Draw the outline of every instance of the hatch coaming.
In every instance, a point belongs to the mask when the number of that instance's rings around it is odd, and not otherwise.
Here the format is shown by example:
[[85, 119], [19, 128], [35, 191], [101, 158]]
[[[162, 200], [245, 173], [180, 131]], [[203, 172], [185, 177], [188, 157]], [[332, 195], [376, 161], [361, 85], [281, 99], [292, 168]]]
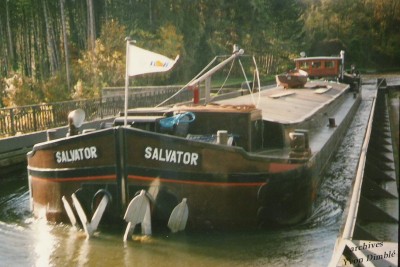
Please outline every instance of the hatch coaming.
[[234, 140], [234, 144], [241, 147], [247, 151], [252, 151], [260, 149], [262, 146], [262, 132], [263, 130], [261, 110], [257, 109], [253, 105], [239, 106], [207, 105], [206, 106], [180, 107], [175, 108], [175, 112], [183, 112], [187, 111], [195, 113], [196, 118], [189, 126], [188, 133], [191, 135], [206, 136], [217, 135], [217, 131], [226, 131]]

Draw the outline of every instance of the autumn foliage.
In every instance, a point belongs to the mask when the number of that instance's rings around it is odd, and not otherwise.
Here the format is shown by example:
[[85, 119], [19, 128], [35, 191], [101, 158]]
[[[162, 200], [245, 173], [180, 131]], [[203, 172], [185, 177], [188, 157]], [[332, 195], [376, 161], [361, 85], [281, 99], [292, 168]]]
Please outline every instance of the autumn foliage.
[[137, 45], [170, 57], [182, 56], [173, 72], [156, 78], [150, 74], [134, 80], [134, 84], [159, 84], [184, 83], [200, 70], [216, 55], [230, 53], [233, 44], [240, 44], [248, 54], [255, 55], [262, 60], [260, 73], [271, 75], [293, 65], [292, 59], [302, 51], [309, 55], [337, 55], [341, 49], [345, 49], [348, 62], [355, 63], [360, 69], [377, 70], [391, 70], [400, 68], [400, 33], [397, 28], [400, 23], [400, 2], [396, 0], [257, 0], [250, 1], [236, 0], [207, 0], [197, 1], [177, 0], [150, 1], [102, 0], [54, 0], [15, 0], [0, 2], [0, 107], [96, 97], [101, 96], [101, 89], [106, 86], [123, 86], [125, 70], [125, 37], [129, 36], [137, 41]]

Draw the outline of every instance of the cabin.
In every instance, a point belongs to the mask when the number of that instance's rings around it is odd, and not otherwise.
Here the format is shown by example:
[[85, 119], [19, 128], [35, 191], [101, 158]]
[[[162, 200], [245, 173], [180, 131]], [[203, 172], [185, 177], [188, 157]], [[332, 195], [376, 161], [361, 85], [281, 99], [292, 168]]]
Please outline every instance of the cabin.
[[294, 59], [296, 65], [296, 69], [300, 69], [307, 72], [310, 78], [314, 79], [324, 77], [332, 78], [336, 78], [340, 76], [342, 63], [342, 57], [303, 57], [301, 58]]

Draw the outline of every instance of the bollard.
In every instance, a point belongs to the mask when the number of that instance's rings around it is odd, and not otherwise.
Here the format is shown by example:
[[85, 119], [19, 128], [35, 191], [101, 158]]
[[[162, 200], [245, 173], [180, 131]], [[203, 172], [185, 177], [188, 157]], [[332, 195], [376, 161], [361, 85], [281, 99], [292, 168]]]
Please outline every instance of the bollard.
[[337, 126], [335, 122], [335, 118], [329, 118], [329, 125], [327, 125], [331, 128], [333, 128]]
[[47, 136], [47, 141], [50, 141], [56, 139], [56, 130], [47, 130], [46, 134]]
[[225, 130], [221, 130], [217, 131], [217, 143], [223, 145], [227, 145], [228, 141], [228, 132]]

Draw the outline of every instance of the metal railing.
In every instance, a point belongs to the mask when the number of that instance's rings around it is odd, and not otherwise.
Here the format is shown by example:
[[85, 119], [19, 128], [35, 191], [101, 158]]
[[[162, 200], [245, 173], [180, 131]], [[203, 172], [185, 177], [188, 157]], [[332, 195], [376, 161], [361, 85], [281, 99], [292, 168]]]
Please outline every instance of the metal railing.
[[[44, 130], [51, 128], [67, 125], [67, 117], [69, 112], [75, 109], [80, 108], [84, 110], [86, 114], [86, 121], [90, 121], [104, 118], [114, 116], [124, 109], [124, 98], [119, 95], [114, 97], [108, 97], [93, 99], [61, 102], [24, 106], [9, 108], [4, 108], [0, 109], [0, 137], [12, 136], [18, 133], [26, 133]], [[178, 89], [169, 87], [156, 90], [137, 90], [129, 95], [129, 108], [144, 107], [151, 107], [160, 103], [175, 93]], [[188, 101], [192, 98], [192, 92], [186, 90], [173, 99], [169, 104], [171, 104]]]

